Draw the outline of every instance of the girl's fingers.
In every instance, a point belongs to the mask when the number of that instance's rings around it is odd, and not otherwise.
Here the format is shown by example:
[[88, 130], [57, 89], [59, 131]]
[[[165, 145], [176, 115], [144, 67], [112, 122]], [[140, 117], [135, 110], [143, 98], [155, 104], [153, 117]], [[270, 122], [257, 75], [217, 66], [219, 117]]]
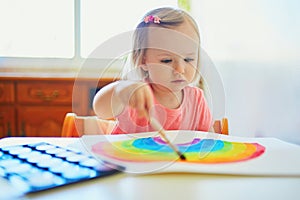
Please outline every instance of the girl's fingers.
[[140, 88], [137, 88], [135, 92], [134, 91], [130, 99], [129, 106], [130, 106], [136, 110], [139, 117], [147, 117], [145, 118], [149, 119], [149, 114], [150, 110], [153, 105], [153, 98], [152, 94], [151, 89], [148, 85], [142, 85], [144, 86], [140, 86]]

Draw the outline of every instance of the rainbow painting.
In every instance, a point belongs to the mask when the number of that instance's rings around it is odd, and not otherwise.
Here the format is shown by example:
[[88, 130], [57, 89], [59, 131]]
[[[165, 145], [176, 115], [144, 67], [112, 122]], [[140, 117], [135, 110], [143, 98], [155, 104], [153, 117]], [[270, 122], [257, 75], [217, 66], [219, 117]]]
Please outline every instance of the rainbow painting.
[[130, 162], [148, 162], [171, 161], [186, 162], [207, 164], [230, 163], [250, 160], [258, 157], [265, 152], [265, 147], [257, 143], [236, 142], [213, 139], [205, 139], [195, 138], [190, 142], [180, 144], [176, 144], [180, 152], [182, 152], [187, 159], [184, 161], [180, 160], [173, 150], [166, 144], [166, 142], [159, 137], [147, 137], [145, 138], [141, 138], [110, 142], [100, 142], [92, 146], [92, 151], [97, 154], [121, 161]]

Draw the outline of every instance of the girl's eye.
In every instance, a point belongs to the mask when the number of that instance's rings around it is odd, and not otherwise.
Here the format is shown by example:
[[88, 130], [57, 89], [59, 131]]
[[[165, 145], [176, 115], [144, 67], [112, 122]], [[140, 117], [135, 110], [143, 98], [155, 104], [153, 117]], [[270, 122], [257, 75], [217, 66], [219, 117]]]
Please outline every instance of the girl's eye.
[[191, 62], [195, 60], [192, 58], [185, 58], [184, 61], [187, 62]]
[[168, 63], [172, 62], [172, 59], [162, 59], [161, 62], [164, 63]]

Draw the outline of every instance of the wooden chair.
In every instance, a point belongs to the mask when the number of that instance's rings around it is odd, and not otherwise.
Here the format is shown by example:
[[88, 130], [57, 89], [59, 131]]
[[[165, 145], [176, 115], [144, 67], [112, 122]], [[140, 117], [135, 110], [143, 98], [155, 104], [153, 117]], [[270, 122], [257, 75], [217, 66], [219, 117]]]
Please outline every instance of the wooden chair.
[[221, 134], [228, 135], [229, 133], [228, 123], [228, 119], [226, 118], [222, 118], [222, 120], [215, 120], [213, 126], [215, 132]]
[[64, 120], [62, 130], [61, 136], [64, 137], [79, 137], [85, 134], [93, 135], [98, 134], [110, 134], [116, 124], [116, 121], [112, 120], [103, 120], [96, 117], [98, 116], [78, 116], [74, 113], [67, 113]]

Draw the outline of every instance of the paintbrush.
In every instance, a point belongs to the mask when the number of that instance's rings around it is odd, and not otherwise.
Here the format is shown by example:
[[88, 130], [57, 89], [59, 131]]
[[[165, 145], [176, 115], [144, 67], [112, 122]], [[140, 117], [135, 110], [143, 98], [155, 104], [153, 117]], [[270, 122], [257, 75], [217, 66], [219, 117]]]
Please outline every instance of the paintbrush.
[[156, 119], [152, 117], [150, 120], [151, 126], [156, 130], [157, 130], [160, 135], [166, 142], [174, 151], [179, 157], [182, 160], [186, 160], [186, 158], [179, 150], [175, 145], [170, 142], [165, 133], [165, 131], [162, 126]]

